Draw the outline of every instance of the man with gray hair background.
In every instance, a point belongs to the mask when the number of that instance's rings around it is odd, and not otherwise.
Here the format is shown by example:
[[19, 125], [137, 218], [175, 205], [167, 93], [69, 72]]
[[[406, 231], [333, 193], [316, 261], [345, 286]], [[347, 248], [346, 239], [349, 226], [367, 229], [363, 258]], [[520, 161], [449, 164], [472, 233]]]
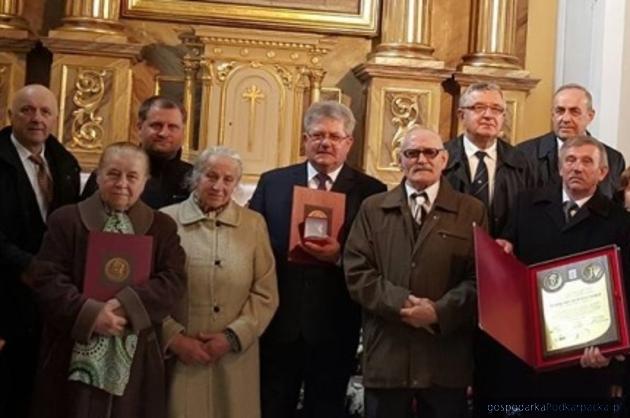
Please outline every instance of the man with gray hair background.
[[[584, 87], [578, 84], [571, 83], [559, 87], [554, 94], [552, 112], [551, 112], [553, 131], [546, 134], [526, 141], [518, 145], [517, 149], [521, 151], [534, 167], [536, 176], [536, 186], [541, 187], [553, 182], [560, 183], [558, 163], [558, 151], [565, 140], [578, 135], [590, 135], [587, 131], [588, 126], [593, 120], [595, 116], [595, 110], [593, 106], [591, 93]], [[606, 196], [610, 198], [619, 186], [621, 173], [625, 170], [625, 162], [621, 153], [602, 143], [606, 152], [608, 161], [608, 174], [599, 185], [600, 191]]]
[[[304, 418], [345, 418], [345, 400], [348, 381], [353, 368], [359, 336], [360, 309], [349, 297], [341, 264], [341, 255], [348, 231], [363, 199], [386, 189], [381, 182], [350, 167], [345, 162], [353, 142], [354, 116], [348, 107], [333, 101], [313, 103], [304, 116], [304, 148], [307, 161], [267, 172], [262, 175], [250, 202], [250, 208], [261, 213], [267, 222], [276, 264], [280, 305], [261, 341], [261, 396], [262, 418], [294, 418], [300, 390], [304, 382]], [[340, 240], [329, 237], [319, 243], [303, 242], [301, 247], [317, 261], [317, 265], [298, 264], [287, 261], [289, 242], [293, 191], [294, 185], [346, 194], [346, 210]]]

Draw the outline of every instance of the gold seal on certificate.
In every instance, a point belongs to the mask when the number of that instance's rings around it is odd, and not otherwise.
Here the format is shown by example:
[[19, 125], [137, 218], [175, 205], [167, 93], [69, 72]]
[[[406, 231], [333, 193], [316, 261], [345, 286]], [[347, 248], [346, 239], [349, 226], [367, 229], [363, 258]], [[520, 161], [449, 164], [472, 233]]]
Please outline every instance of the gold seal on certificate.
[[541, 324], [544, 335], [544, 355], [548, 356], [589, 346], [604, 344], [618, 340], [617, 321], [610, 279], [610, 267], [606, 256], [600, 256], [537, 272], [538, 289], [541, 312]]

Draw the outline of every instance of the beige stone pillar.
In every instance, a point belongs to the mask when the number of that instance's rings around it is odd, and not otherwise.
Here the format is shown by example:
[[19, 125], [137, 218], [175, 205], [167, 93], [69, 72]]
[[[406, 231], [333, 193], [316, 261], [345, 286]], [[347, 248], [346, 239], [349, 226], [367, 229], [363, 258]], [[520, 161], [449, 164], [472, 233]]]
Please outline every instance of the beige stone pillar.
[[[517, 0], [473, 0], [471, 15], [471, 26], [469, 44], [469, 53], [465, 56], [458, 68], [465, 73], [473, 73], [478, 72], [477, 68], [486, 68], [508, 70], [522, 70], [522, 66], [515, 54], [516, 20]], [[514, 74], [519, 77], [527, 74]]]
[[434, 49], [430, 44], [432, 0], [389, 0], [383, 3], [381, 38], [379, 43], [370, 57], [369, 62], [380, 64], [426, 66], [443, 68], [444, 64], [436, 59], [432, 56]]

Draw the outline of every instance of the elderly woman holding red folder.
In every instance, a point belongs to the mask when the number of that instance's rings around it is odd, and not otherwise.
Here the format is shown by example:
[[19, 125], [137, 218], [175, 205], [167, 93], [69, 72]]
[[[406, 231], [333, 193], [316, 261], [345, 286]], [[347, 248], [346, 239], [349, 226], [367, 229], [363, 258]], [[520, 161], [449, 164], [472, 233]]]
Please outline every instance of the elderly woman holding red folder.
[[[182, 296], [185, 288], [185, 256], [173, 221], [167, 216], [153, 210], [138, 200], [148, 176], [148, 158], [143, 151], [130, 143], [114, 143], [104, 150], [98, 168], [99, 191], [79, 204], [63, 207], [49, 217], [48, 230], [37, 258], [33, 288], [38, 298], [45, 321], [39, 369], [34, 398], [32, 416], [39, 418], [158, 418], [166, 416], [164, 364], [159, 342], [162, 322]], [[91, 231], [103, 231], [118, 234], [132, 234], [152, 237], [151, 249], [132, 248], [128, 271], [133, 275], [134, 261], [148, 257], [151, 263], [149, 277], [141, 284], [131, 284], [116, 291], [110, 299], [101, 302], [84, 294], [85, 280], [103, 280], [99, 277], [85, 277], [88, 237]], [[103, 275], [118, 274], [126, 270], [119, 267], [110, 271], [104, 266]]]
[[172, 316], [164, 322], [164, 338], [168, 351], [174, 354], [174, 364], [169, 393], [169, 418], [256, 418], [260, 416], [259, 364], [258, 339], [270, 321], [278, 305], [275, 265], [265, 222], [258, 213], [240, 206], [232, 200], [232, 195], [238, 185], [242, 171], [240, 157], [233, 151], [222, 146], [205, 150], [195, 161], [191, 181], [193, 192], [187, 201], [161, 209], [175, 219], [187, 258], [188, 292], [178, 305]]

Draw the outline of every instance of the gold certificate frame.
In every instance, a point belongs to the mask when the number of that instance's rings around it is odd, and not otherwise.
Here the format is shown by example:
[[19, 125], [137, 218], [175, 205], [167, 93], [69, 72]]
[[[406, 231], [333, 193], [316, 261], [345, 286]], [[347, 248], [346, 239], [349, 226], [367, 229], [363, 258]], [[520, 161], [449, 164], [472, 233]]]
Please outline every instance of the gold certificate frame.
[[262, 28], [281, 29], [340, 34], [358, 35], [374, 37], [377, 33], [378, 12], [380, 8], [380, 0], [353, 0], [357, 3], [354, 12], [329, 11], [311, 8], [290, 8], [260, 5], [233, 4], [211, 1], [187, 0], [122, 0], [122, 13], [123, 17], [187, 22], [224, 25], [238, 25]]

